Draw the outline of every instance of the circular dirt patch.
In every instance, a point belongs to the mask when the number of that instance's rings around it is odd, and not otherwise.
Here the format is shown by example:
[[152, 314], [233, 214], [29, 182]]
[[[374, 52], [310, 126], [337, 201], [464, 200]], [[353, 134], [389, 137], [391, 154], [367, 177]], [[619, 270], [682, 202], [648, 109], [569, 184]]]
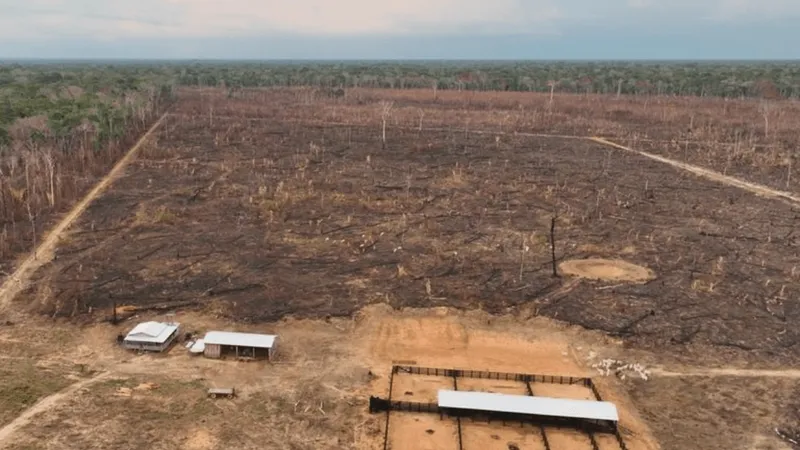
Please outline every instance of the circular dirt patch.
[[560, 270], [565, 274], [590, 279], [607, 281], [630, 282], [639, 283], [651, 280], [656, 277], [650, 269], [621, 260], [595, 259], [583, 259], [566, 261], [560, 264]]

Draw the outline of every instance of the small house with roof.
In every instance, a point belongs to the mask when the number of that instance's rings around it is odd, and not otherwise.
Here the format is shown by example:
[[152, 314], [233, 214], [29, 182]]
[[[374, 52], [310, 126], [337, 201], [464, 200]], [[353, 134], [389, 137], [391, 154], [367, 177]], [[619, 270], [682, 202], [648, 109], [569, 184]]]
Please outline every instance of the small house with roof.
[[168, 348], [179, 334], [180, 323], [166, 323], [150, 321], [141, 323], [135, 327], [127, 334], [122, 342], [122, 346], [128, 349], [146, 351], [162, 352]]

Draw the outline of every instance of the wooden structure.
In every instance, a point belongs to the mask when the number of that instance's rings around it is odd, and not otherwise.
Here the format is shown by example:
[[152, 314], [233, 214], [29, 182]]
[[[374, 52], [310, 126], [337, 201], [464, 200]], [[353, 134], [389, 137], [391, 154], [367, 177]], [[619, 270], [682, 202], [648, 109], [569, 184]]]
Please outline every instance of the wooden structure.
[[208, 388], [208, 396], [211, 398], [216, 398], [220, 397], [227, 398], [231, 398], [235, 397], [235, 388]]
[[[448, 415], [456, 420], [457, 449], [463, 449], [462, 420], [486, 420], [503, 424], [529, 424], [538, 428], [542, 446], [545, 450], [556, 450], [551, 444], [546, 430], [550, 428], [569, 428], [586, 434], [593, 450], [601, 450], [597, 436], [605, 434], [603, 449], [629, 450], [618, 425], [619, 418], [616, 406], [603, 400], [591, 378], [563, 376], [529, 374], [393, 365], [389, 379], [389, 396], [385, 399], [373, 396], [369, 398], [369, 413], [386, 412], [384, 431], [384, 450], [389, 450], [389, 418], [392, 411], [439, 414], [441, 419]], [[422, 403], [392, 400], [394, 376], [399, 373], [449, 378], [453, 385], [452, 389], [438, 390], [437, 403]], [[515, 381], [527, 390], [527, 396], [499, 394], [471, 391], [460, 391], [458, 381], [463, 378]], [[583, 386], [591, 390], [595, 400], [584, 400], [538, 397], [533, 394], [532, 384], [543, 383]], [[617, 445], [613, 447], [613, 439]]]

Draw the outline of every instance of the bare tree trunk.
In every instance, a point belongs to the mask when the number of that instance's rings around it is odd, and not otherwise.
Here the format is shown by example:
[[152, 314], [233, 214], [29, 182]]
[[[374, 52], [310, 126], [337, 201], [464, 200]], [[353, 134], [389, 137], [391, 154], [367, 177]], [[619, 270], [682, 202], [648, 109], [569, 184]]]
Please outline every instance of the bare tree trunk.
[[48, 201], [51, 207], [55, 207], [55, 184], [54, 180], [55, 176], [55, 165], [53, 159], [52, 154], [48, 152], [44, 156], [49, 184], [49, 188]]
[[766, 139], [769, 135], [769, 114], [771, 109], [771, 105], [765, 101], [760, 105], [760, 110], [763, 116], [764, 120], [764, 135]]
[[617, 94], [616, 96], [618, 100], [621, 97], [622, 85], [623, 80], [621, 78], [619, 81], [618, 79]]
[[30, 196], [27, 197], [26, 205], [27, 211], [31, 225], [32, 231], [32, 237], [33, 241], [32, 252], [35, 260], [37, 257], [36, 251], [37, 249], [37, 232], [36, 227], [35, 216], [32, 212], [30, 202]]
[[526, 240], [525, 236], [523, 236], [522, 241], [522, 243], [520, 255], [520, 265], [519, 278], [519, 282], [521, 285], [523, 281], [524, 267], [524, 256], [528, 249], [528, 247], [526, 244]]
[[393, 102], [381, 101], [380, 103], [381, 107], [382, 129], [382, 139], [383, 147], [386, 148], [386, 134], [387, 120], [393, 106]]
[[556, 258], [555, 237], [556, 217], [552, 217], [551, 220], [550, 239], [551, 247], [551, 251], [552, 267], [553, 277], [558, 277]]

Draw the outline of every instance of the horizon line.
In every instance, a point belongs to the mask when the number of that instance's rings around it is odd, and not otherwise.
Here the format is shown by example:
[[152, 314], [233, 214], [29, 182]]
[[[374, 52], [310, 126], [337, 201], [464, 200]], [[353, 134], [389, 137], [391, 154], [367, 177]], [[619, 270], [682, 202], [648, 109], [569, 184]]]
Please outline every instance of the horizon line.
[[5, 57], [0, 54], [0, 64], [7, 62], [30, 61], [105, 62], [113, 61], [134, 62], [149, 62], [154, 61], [165, 62], [410, 62], [418, 61], [431, 62], [681, 62], [685, 63], [702, 62], [789, 62], [800, 63], [800, 58], [685, 58], [552, 58], [471, 58], [449, 57], [418, 57], [396, 58], [355, 58], [351, 57], [341, 58], [285, 58], [215, 58], [211, 57], [197, 58], [184, 57], [180, 58], [155, 57], [147, 58], [107, 57]]

